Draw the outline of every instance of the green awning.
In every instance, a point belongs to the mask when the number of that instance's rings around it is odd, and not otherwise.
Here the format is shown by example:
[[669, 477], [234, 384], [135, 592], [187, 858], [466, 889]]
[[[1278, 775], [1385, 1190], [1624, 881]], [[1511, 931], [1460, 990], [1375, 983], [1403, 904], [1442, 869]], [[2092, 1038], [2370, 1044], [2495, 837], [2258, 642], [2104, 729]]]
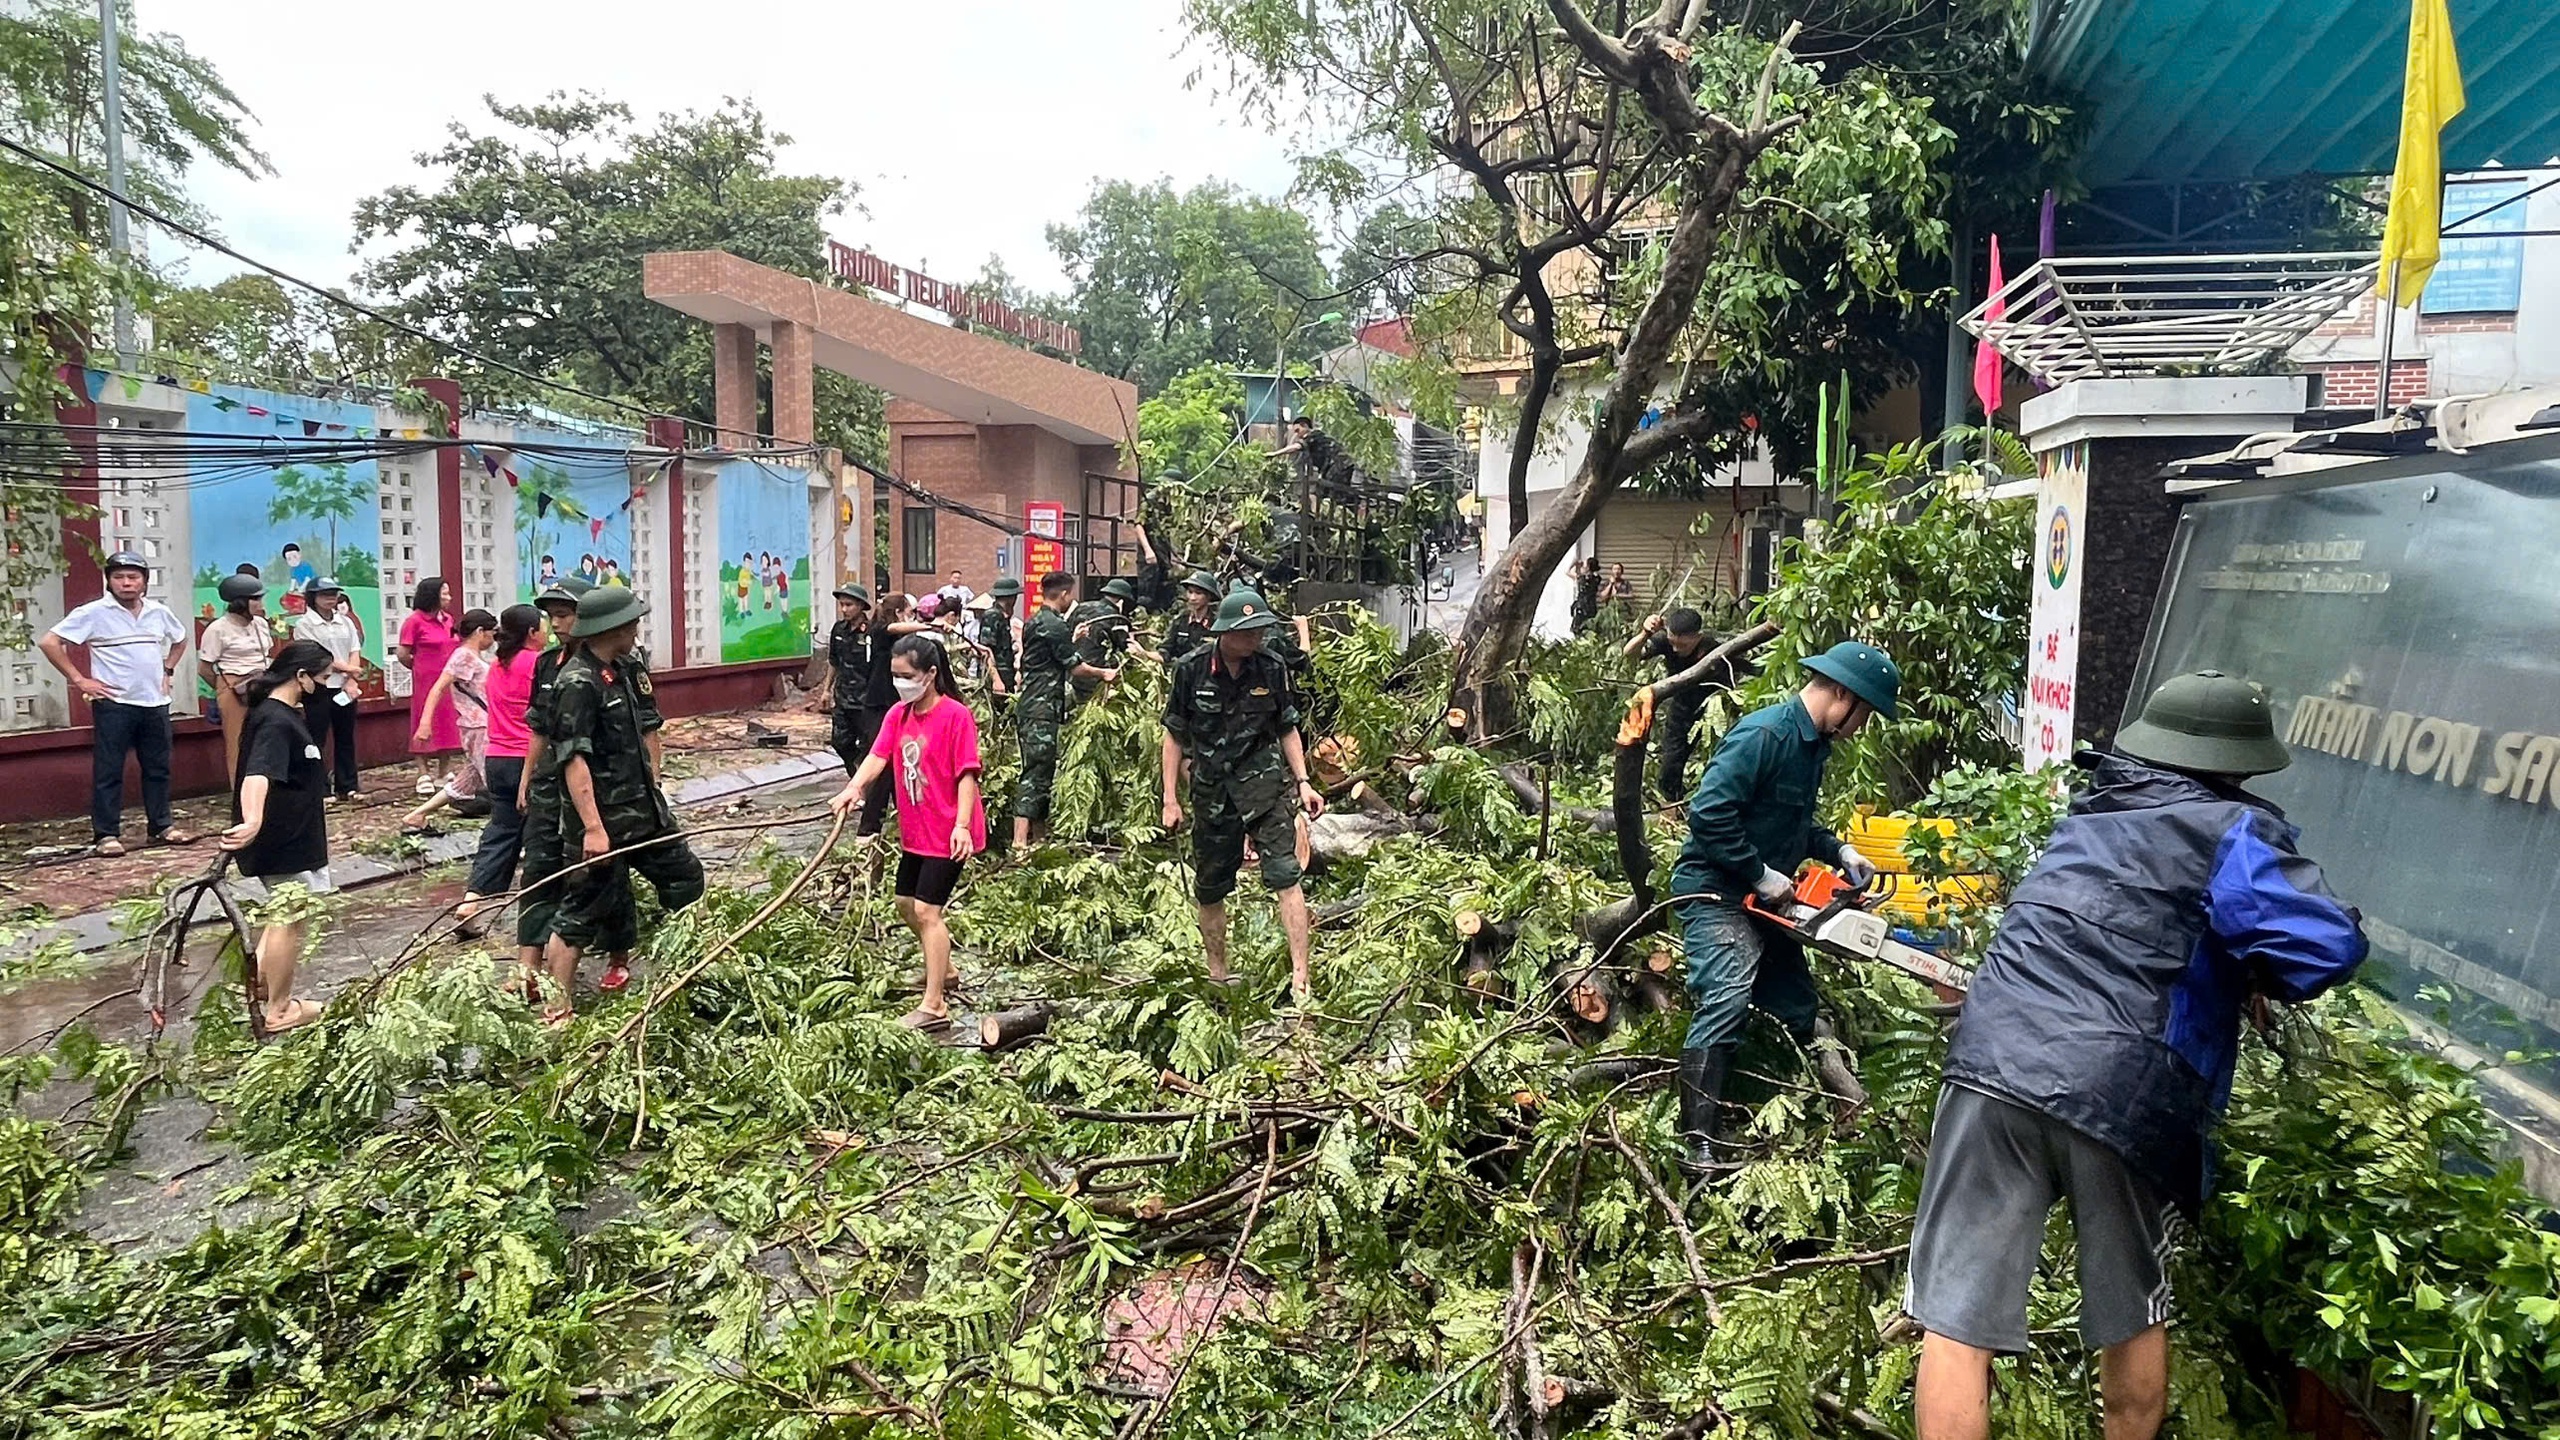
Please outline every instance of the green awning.
[[[2028, 64], [2082, 94], [2094, 124], [2080, 172], [2092, 188], [2143, 182], [2216, 182], [2387, 172], [2394, 162], [2410, 0], [2034, 0]], [[2540, 167], [2560, 156], [2560, 0], [2449, 0], [2470, 104], [2445, 133], [2446, 170]]]

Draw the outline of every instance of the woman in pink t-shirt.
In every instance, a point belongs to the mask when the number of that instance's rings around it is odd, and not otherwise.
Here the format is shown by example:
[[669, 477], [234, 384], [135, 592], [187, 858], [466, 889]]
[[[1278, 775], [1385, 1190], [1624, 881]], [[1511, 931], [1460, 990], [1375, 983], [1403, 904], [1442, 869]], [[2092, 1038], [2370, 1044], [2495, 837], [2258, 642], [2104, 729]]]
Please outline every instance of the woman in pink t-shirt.
[[980, 795], [981, 757], [976, 719], [960, 695], [941, 642], [929, 633], [900, 637], [891, 652], [890, 671], [899, 701], [886, 715], [870, 754], [831, 804], [840, 815], [860, 805], [866, 788], [885, 774], [896, 787], [902, 853], [895, 888], [900, 915], [918, 937], [926, 964], [921, 1004], [900, 1022], [915, 1029], [940, 1030], [950, 1025], [945, 991], [951, 978], [950, 939], [943, 913], [967, 859], [986, 848], [985, 818]]
[[458, 714], [453, 703], [434, 701], [434, 689], [460, 639], [449, 603], [448, 587], [440, 576], [422, 578], [396, 638], [398, 659], [411, 670], [411, 753], [420, 757], [421, 772], [415, 788], [421, 797], [433, 794], [447, 779], [462, 745]]
[[[477, 915], [487, 898], [513, 889], [522, 847], [524, 816], [516, 804], [531, 743], [527, 714], [540, 647], [543, 612], [531, 605], [510, 606], [498, 616], [497, 638], [484, 684], [489, 723], [483, 765], [491, 816], [483, 827], [459, 916], [463, 938], [476, 938], [484, 929]], [[519, 952], [529, 971], [539, 951]]]

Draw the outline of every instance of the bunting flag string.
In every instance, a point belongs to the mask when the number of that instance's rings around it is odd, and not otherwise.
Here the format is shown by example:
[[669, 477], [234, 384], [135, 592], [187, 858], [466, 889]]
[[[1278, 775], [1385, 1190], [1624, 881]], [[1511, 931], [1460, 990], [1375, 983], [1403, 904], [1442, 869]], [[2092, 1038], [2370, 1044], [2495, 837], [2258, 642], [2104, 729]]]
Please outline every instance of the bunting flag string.
[[594, 518], [590, 520], [591, 543], [599, 540], [607, 522], [601, 518]]
[[555, 497], [550, 493], [545, 491], [537, 494], [535, 506], [537, 519], [546, 518]]
[[126, 399], [131, 400], [139, 398], [145, 382], [139, 377], [127, 374], [120, 376]]

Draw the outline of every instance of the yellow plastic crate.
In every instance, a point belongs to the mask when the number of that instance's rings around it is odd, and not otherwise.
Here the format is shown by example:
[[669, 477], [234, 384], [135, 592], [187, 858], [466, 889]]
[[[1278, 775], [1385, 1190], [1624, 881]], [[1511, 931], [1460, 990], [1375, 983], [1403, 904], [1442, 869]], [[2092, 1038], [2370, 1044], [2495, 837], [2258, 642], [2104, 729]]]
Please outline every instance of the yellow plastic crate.
[[1907, 875], [1910, 869], [1905, 847], [1906, 838], [1914, 826], [1926, 826], [1943, 836], [1952, 837], [1955, 825], [1951, 820], [1876, 815], [1861, 813], [1854, 817], [1844, 841], [1883, 873], [1891, 875]]
[[1997, 896], [1997, 877], [1978, 875], [1949, 877], [1933, 884], [1906, 873], [1890, 875], [1890, 886], [1874, 908], [1888, 916], [1913, 921], [1926, 921], [1932, 902], [1948, 907], [1989, 902]]

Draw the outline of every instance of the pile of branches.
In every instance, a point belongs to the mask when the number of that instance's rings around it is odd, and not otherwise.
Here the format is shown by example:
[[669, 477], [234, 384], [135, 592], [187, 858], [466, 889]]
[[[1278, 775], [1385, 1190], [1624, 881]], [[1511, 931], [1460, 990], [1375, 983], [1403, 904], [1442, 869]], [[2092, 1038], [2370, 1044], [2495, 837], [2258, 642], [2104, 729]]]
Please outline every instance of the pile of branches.
[[[1183, 847], [1152, 830], [1153, 772], [1109, 776], [1076, 817], [1108, 844], [1060, 843], [971, 879], [954, 905], [967, 1014], [949, 1041], [902, 1030], [917, 960], [867, 855], [767, 856], [758, 883], [722, 886], [652, 936], [643, 982], [560, 1033], [536, 1026], [477, 955], [437, 952], [282, 1043], [254, 1047], [209, 1006], [194, 1051], [149, 1073], [217, 1106], [222, 1140], [255, 1158], [234, 1222], [149, 1259], [90, 1240], [76, 1223], [91, 1156], [47, 1122], [0, 1121], [0, 1432], [14, 1435], [639, 1436], [1633, 1436], [1906, 1435], [1914, 1344], [1898, 1317], [1902, 1262], [1944, 1042], [1932, 995], [1897, 973], [1833, 966], [1819, 973], [1835, 1027], [1871, 1099], [1852, 1119], [1780, 1031], [1755, 1029], [1741, 1058], [1741, 1173], [1698, 1190], [1678, 1176], [1667, 1077], [1685, 1015], [1650, 941], [1604, 962], [1575, 921], [1625, 894], [1616, 836], [1559, 818], [1608, 808], [1596, 781], [1525, 755], [1544, 803], [1530, 805], [1493, 757], [1441, 742], [1432, 664], [1364, 632], [1323, 663], [1348, 728], [1336, 803], [1381, 827], [1322, 866], [1316, 1000], [1282, 1012], [1282, 943], [1250, 880], [1234, 908], [1244, 988], [1204, 986]], [[2273, 1416], [2239, 1318], [2209, 1298], [2246, 1289], [2266, 1307], [2307, 1286], [2300, 1246], [2210, 1247], [2184, 1289], [2175, 1434], [2252, 1435]], [[2068, 1266], [2036, 1292], [2036, 1347], [2000, 1391], [2001, 1434], [2095, 1436], [2094, 1372], [2069, 1331]], [[2368, 1125], [2420, 1081], [2343, 1011], [2297, 1020], [2336, 1128]], [[1080, 713], [1067, 742], [1097, 756], [1151, 753], [1155, 698], [1136, 685]], [[13, 1088], [75, 1060], [123, 1090], [142, 1072], [74, 1036], [65, 1055], [10, 1060]], [[2449, 1105], [2420, 1126], [2400, 1112], [2384, 1153], [2445, 1142], [2478, 1108]], [[2242, 1091], [2243, 1130], [2268, 1118], [2299, 1070], [2260, 1067]], [[2247, 1190], [2309, 1210], [2302, 1163]], [[2373, 1090], [2372, 1114], [2338, 1110], [2340, 1073]]]

